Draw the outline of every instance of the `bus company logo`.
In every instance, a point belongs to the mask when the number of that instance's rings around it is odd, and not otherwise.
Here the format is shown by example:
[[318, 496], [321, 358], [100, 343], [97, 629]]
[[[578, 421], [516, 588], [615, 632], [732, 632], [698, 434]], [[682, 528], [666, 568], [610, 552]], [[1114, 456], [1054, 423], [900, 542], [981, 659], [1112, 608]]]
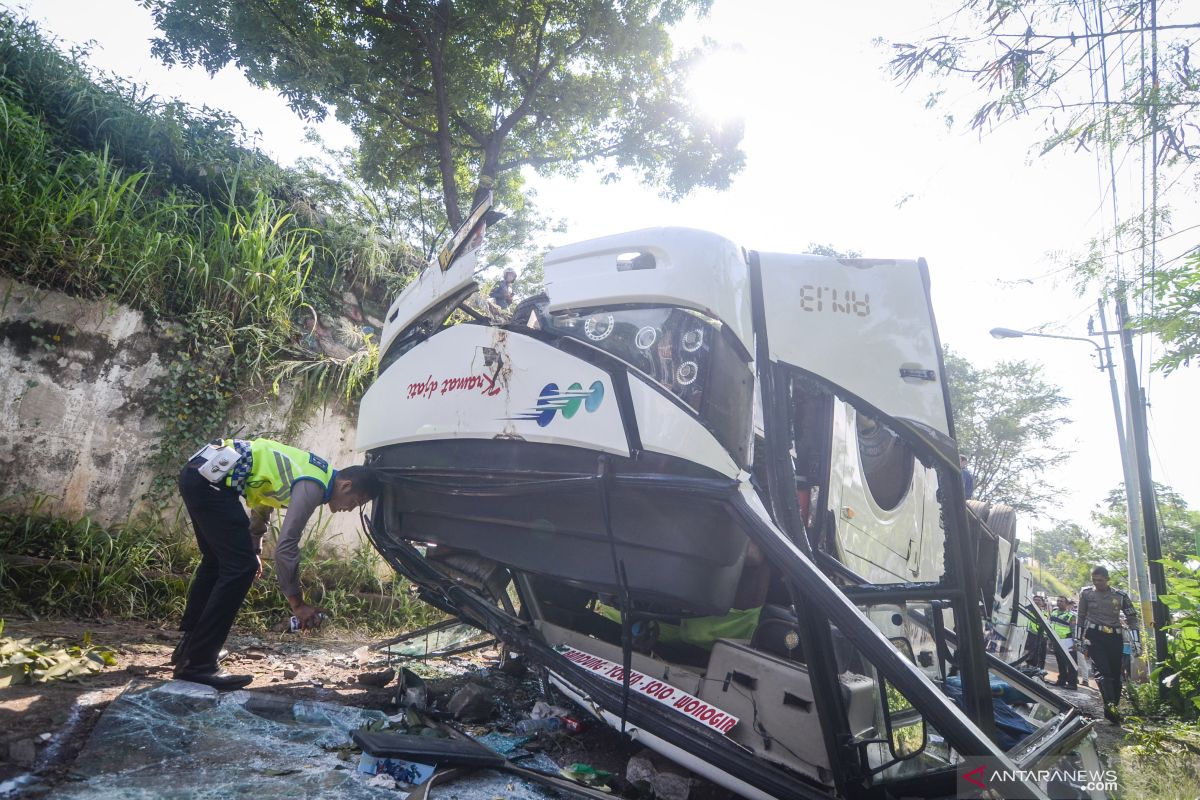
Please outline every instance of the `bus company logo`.
[[556, 383], [547, 383], [541, 391], [536, 406], [521, 413], [511, 419], [536, 421], [539, 427], [547, 427], [559, 412], [563, 418], [570, 419], [576, 415], [581, 407], [588, 413], [594, 413], [601, 405], [605, 395], [603, 383], [598, 380], [593, 382], [589, 388], [585, 390], [577, 381], [565, 389], [560, 389]]

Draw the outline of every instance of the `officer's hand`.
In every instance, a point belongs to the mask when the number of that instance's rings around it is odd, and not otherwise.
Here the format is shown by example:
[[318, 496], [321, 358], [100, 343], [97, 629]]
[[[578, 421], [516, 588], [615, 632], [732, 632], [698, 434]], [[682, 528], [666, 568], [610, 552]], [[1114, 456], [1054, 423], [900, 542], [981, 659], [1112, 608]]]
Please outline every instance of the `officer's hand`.
[[261, 557], [262, 556], [256, 555], [257, 568], [255, 576], [255, 580], [261, 577], [263, 573], [263, 567]]
[[319, 628], [324, 620], [324, 613], [321, 609], [305, 604], [303, 604], [294, 610], [295, 615], [299, 621], [301, 629]]

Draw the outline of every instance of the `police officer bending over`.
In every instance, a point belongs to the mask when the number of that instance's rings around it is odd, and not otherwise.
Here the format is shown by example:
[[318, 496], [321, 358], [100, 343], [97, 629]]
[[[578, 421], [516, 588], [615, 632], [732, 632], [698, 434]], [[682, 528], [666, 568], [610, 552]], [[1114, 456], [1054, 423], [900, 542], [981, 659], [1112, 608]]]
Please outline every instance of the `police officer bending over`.
[[1078, 640], [1100, 675], [1097, 681], [1101, 691], [1105, 718], [1114, 724], [1120, 724], [1118, 709], [1121, 696], [1122, 664], [1122, 627], [1120, 615], [1124, 614], [1133, 638], [1133, 649], [1136, 653], [1141, 648], [1138, 636], [1138, 614], [1126, 592], [1110, 588], [1108, 570], [1103, 566], [1095, 566], [1091, 572], [1093, 586], [1081, 590], [1078, 606]]
[[[253, 580], [261, 575], [261, 543], [272, 509], [287, 508], [275, 554], [278, 582], [302, 628], [319, 627], [323, 613], [305, 602], [299, 580], [299, 544], [306, 523], [319, 506], [327, 504], [332, 512], [353, 510], [379, 495], [382, 486], [377, 474], [367, 466], [351, 466], [338, 471], [315, 454], [263, 438], [250, 440], [230, 439], [216, 440], [194, 455], [180, 473], [179, 489], [192, 521], [202, 558], [192, 583], [181, 625], [182, 637], [171, 658], [175, 678], [206, 684], [221, 690], [239, 689], [253, 681], [251, 675], [232, 675], [218, 670], [217, 657]], [[252, 522], [238, 498], [244, 498], [251, 510]]]

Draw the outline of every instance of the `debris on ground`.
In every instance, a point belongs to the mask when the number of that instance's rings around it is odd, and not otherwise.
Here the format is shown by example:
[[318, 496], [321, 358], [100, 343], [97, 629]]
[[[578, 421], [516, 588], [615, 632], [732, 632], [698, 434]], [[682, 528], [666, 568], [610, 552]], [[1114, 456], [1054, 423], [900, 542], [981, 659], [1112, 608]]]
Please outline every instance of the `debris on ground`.
[[361, 673], [357, 677], [357, 682], [364, 685], [379, 688], [387, 686], [396, 676], [396, 670], [389, 668], [378, 672]]
[[[507, 666], [520, 661], [493, 647], [440, 658], [399, 657], [349, 634], [324, 631], [299, 635], [236, 633], [230, 637], [227, 669], [256, 676], [245, 695], [282, 697], [283, 717], [307, 736], [327, 725], [322, 709], [330, 705], [356, 720], [350, 731], [366, 725], [433, 737], [442, 724], [428, 719], [451, 719], [447, 704], [465, 687], [473, 687], [468, 694], [491, 701], [492, 709], [481, 721], [459, 723], [466, 734], [506, 759], [511, 771], [482, 769], [446, 777], [442, 768], [414, 791], [428, 789], [428, 800], [455, 796], [461, 800], [493, 800], [498, 797], [542, 798], [570, 796], [569, 792], [512, 773], [513, 766], [569, 786], [559, 771], [577, 763], [611, 773], [608, 784], [615, 794], [676, 800], [729, 800], [733, 795], [673, 764], [600, 722], [543, 683], [537, 669], [511, 674]], [[37, 640], [80, 639], [80, 631], [90, 627], [112, 650], [121, 665], [79, 678], [15, 685], [0, 692], [0, 797], [15, 788], [24, 797], [109, 797], [102, 793], [85, 794], [77, 781], [89, 759], [76, 760], [82, 748], [94, 746], [103, 711], [114, 706], [133, 677], [137, 686], [170, 678], [169, 656], [178, 635], [152, 624], [119, 621], [11, 620], [6, 634]], [[303, 796], [295, 781], [306, 782], [323, 764], [334, 782], [353, 772], [355, 791], [375, 792], [365, 796], [397, 798], [405, 790], [387, 770], [373, 775], [360, 772], [362, 758], [346, 733], [313, 756], [261, 767], [272, 774], [260, 776], [288, 787], [291, 796]], [[568, 728], [526, 736], [517, 733], [518, 724], [535, 718], [580, 719], [589, 723], [581, 733], [571, 734]], [[1095, 690], [1080, 686], [1080, 691], [1055, 691], [1094, 716], [1101, 712]], [[201, 786], [217, 781], [214, 770], [242, 757], [241, 753], [219, 757], [197, 756], [196, 761], [209, 771]], [[1122, 728], [1100, 724], [1101, 751], [1115, 753], [1121, 745]], [[360, 683], [357, 676], [392, 669], [399, 673], [383, 688]], [[111, 743], [99, 750], [111, 765], [131, 755]], [[415, 756], [400, 761], [430, 765], [435, 763]], [[180, 785], [180, 778], [168, 774], [163, 785]], [[357, 796], [332, 789], [320, 796]], [[158, 733], [158, 742], [170, 740], [166, 733]], [[577, 785], [579, 792], [600, 792]], [[296, 722], [297, 713], [310, 721]]]
[[[71, 644], [63, 639], [39, 641], [29, 638], [0, 637], [0, 688], [23, 683], [39, 683], [52, 680], [73, 678], [100, 672], [107, 666], [115, 666], [117, 662], [115, 653], [109, 648], [92, 644], [89, 632], [85, 632], [81, 644]], [[4, 629], [4, 620], [0, 619], [0, 635]]]
[[424, 710], [428, 703], [428, 691], [425, 680], [408, 668], [401, 668], [395, 696], [395, 704], [400, 707]]
[[687, 800], [695, 779], [690, 772], [649, 750], [644, 750], [629, 760], [626, 769], [626, 779], [631, 785], [648, 792], [658, 800]]
[[446, 709], [456, 719], [463, 722], [484, 722], [490, 719], [495, 708], [495, 702], [489, 689], [477, 683], [469, 683], [454, 694], [447, 704]]
[[318, 797], [331, 795], [364, 800], [393, 796], [368, 785], [367, 780], [339, 758], [339, 750], [347, 745], [350, 731], [370, 721], [387, 719], [382, 712], [246, 691], [220, 694], [213, 688], [180, 681], [164, 683], [133, 683], [103, 713], [71, 769], [82, 781], [62, 788], [56, 796], [70, 799], [151, 796], [168, 786], [204, 786], [207, 793], [247, 793], [259, 798]]
[[606, 792], [612, 791], [608, 784], [612, 776], [611, 772], [596, 769], [589, 764], [577, 762], [559, 771], [561, 776], [577, 783]]

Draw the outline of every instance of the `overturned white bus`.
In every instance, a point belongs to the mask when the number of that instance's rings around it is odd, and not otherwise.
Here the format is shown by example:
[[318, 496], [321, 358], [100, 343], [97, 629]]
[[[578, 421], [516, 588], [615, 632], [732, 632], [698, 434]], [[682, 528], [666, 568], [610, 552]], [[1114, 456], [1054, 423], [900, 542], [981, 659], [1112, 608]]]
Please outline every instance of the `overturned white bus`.
[[[368, 534], [390, 564], [421, 587], [422, 599], [499, 637], [543, 670], [546, 679], [595, 715], [666, 756], [747, 798], [954, 797], [973, 758], [1016, 772], [1097, 767], [1090, 724], [1073, 708], [984, 648], [984, 623], [1015, 624], [1021, 589], [1010, 531], [996, 535], [966, 505], [924, 262], [747, 252], [713, 233], [674, 228], [641, 230], [554, 249], [545, 257], [546, 290], [499, 319], [474, 306], [476, 253], [487, 209], [485, 204], [388, 311], [378, 379], [362, 400], [357, 445], [388, 482], [373, 510]], [[1096, 797], [1068, 779], [1027, 777], [995, 787], [1010, 796]], [[1009, 703], [993, 697], [1003, 680]]]

